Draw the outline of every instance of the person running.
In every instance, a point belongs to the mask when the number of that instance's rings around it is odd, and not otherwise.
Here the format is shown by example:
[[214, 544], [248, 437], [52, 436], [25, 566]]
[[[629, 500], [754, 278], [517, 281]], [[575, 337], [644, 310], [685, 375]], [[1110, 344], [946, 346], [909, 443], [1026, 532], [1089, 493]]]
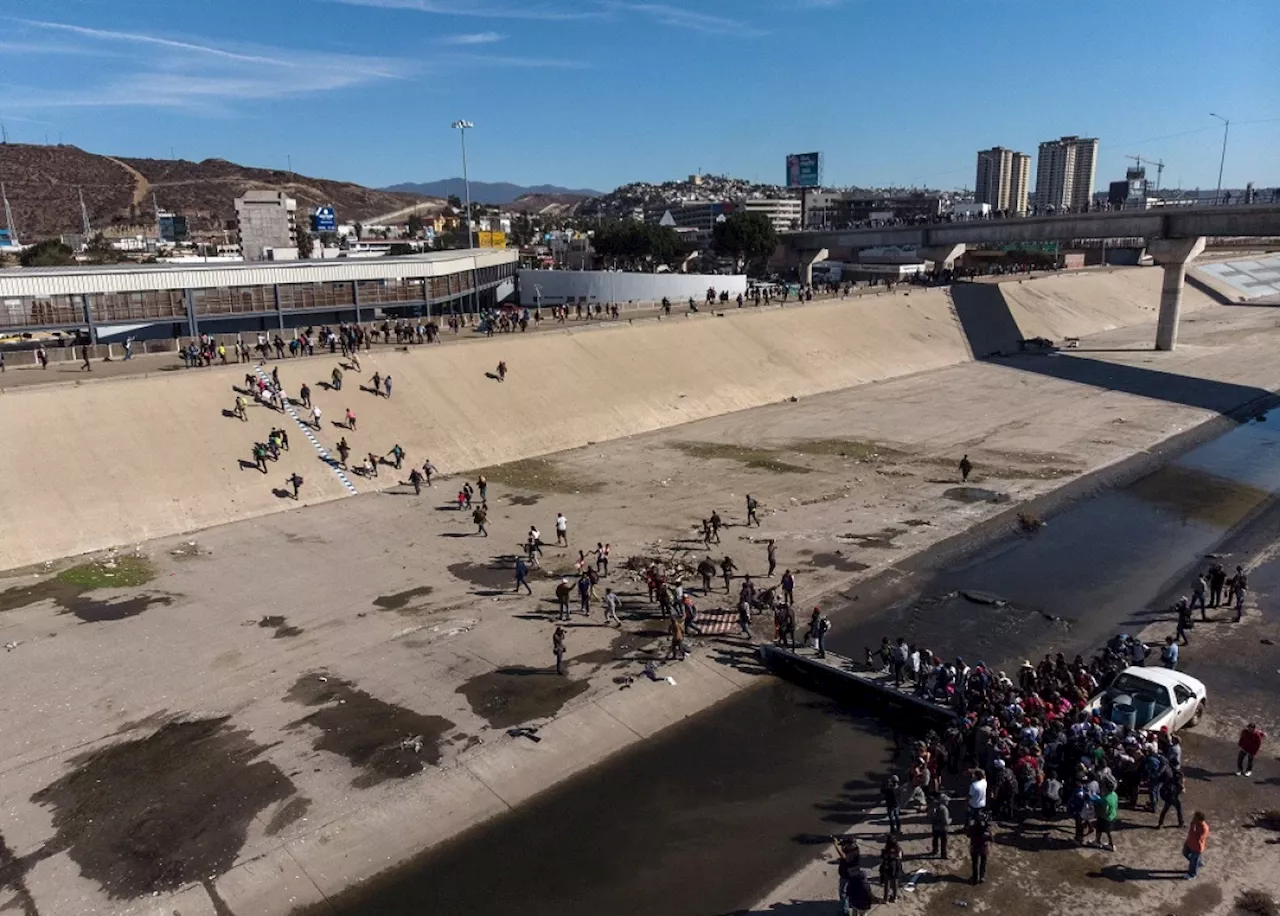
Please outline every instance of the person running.
[[375, 396], [381, 396], [381, 388], [382, 378], [380, 373], [375, 371], [375, 372], [371, 378], [371, 389]]
[[686, 654], [684, 643], [685, 630], [683, 616], [678, 615], [670, 618], [669, 623], [670, 644], [668, 660], [685, 660]]
[[1204, 814], [1200, 810], [1193, 813], [1182, 853], [1188, 864], [1188, 868], [1185, 878], [1189, 880], [1196, 878], [1201, 865], [1206, 847], [1210, 829]]
[[401, 469], [405, 453], [401, 446], [397, 443], [393, 447], [388, 454], [394, 458], [394, 466], [397, 470]]
[[1236, 574], [1233, 578], [1233, 584], [1235, 599], [1235, 615], [1234, 622], [1241, 622], [1243, 611], [1243, 605], [1247, 589], [1248, 582], [1247, 575], [1241, 566], [1237, 566]]
[[603, 599], [604, 617], [606, 623], [612, 623], [617, 625], [621, 629], [622, 623], [618, 616], [619, 598], [611, 588], [607, 588]]
[[747, 493], [746, 498], [747, 519], [746, 524], [748, 527], [754, 522], [758, 528], [761, 524], [757, 515], [758, 503], [756, 499], [751, 495]]
[[708, 555], [697, 565], [697, 571], [702, 580], [704, 596], [710, 592], [712, 580], [716, 573], [716, 565]]
[[345, 413], [346, 415], [346, 426], [351, 431], [356, 431], [356, 416], [350, 408], [347, 408]]
[[555, 524], [557, 542], [557, 546], [568, 546], [567, 525], [567, 520], [563, 513], [557, 513]]
[[486, 528], [487, 518], [487, 510], [482, 504], [473, 510], [473, 520], [477, 527], [477, 534], [488, 538], [488, 533]]
[[564, 665], [564, 657], [566, 648], [565, 644], [566, 640], [566, 631], [562, 626], [557, 626], [553, 634], [553, 653], [555, 657], [555, 673], [562, 676], [565, 674]]
[[292, 487], [292, 497], [296, 502], [299, 498], [299, 490], [304, 481], [300, 475], [295, 472], [287, 479], [287, 483]]
[[517, 557], [515, 564], [515, 575], [516, 579], [515, 590], [518, 594], [520, 587], [524, 587], [529, 595], [532, 596], [532, 591], [527, 581], [529, 567], [524, 557]]
[[247, 411], [247, 403], [243, 395], [237, 395], [235, 402], [235, 407], [232, 413], [244, 422], [248, 422]]
[[711, 529], [711, 536], [717, 544], [721, 542], [719, 531], [723, 525], [722, 519], [717, 510], [713, 510], [709, 520]]
[[725, 587], [725, 593], [730, 593], [732, 575], [736, 572], [736, 566], [732, 558], [726, 555], [720, 562], [720, 568]]
[[432, 486], [432, 475], [437, 473], [436, 469], [429, 459], [427, 459], [422, 466], [422, 470], [425, 477], [425, 482], [428, 487]]
[[267, 470], [266, 464], [267, 452], [266, 446], [261, 443], [255, 443], [252, 452], [254, 459], [255, 466], [261, 473], [266, 474]]
[[414, 489], [415, 495], [420, 495], [423, 476], [419, 470], [415, 467], [411, 472], [409, 476], [409, 480]]
[[962, 478], [962, 482], [967, 482], [973, 468], [973, 466], [967, 454], [964, 454], [958, 465]]
[[347, 466], [348, 459], [350, 452], [350, 447], [344, 436], [340, 440], [336, 447], [340, 460], [341, 466], [345, 469]]
[[499, 361], [497, 368], [497, 377], [500, 382], [504, 382], [507, 371], [507, 367], [505, 361]]
[[368, 453], [365, 464], [366, 470], [366, 476], [371, 476], [376, 478], [378, 475], [378, 465], [381, 459], [372, 453]]
[[321, 428], [322, 409], [317, 405], [312, 407], [311, 413], [313, 426], [318, 432]]

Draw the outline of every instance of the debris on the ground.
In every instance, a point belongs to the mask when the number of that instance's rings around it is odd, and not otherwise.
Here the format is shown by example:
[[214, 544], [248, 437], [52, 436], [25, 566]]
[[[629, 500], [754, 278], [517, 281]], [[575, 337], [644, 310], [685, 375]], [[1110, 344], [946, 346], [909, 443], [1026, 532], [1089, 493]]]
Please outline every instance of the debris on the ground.
[[21, 641], [10, 641], [12, 642], [6, 643], [5, 648], [7, 651], [11, 651], [17, 648], [21, 643]]
[[917, 890], [917, 884], [920, 878], [930, 873], [927, 869], [919, 868], [908, 878], [904, 885], [904, 890], [913, 892]]
[[1023, 532], [1030, 533], [1034, 533], [1038, 531], [1047, 524], [1044, 520], [1034, 515], [1028, 513], [1020, 512], [1017, 517], [1018, 525]]
[[420, 735], [402, 740], [400, 745], [402, 749], [411, 750], [415, 753], [420, 753], [424, 742], [424, 737]]
[[542, 739], [536, 734], [538, 730], [536, 727], [519, 727], [508, 729], [507, 733], [509, 737], [516, 738], [523, 737], [528, 739], [535, 743], [539, 743]]

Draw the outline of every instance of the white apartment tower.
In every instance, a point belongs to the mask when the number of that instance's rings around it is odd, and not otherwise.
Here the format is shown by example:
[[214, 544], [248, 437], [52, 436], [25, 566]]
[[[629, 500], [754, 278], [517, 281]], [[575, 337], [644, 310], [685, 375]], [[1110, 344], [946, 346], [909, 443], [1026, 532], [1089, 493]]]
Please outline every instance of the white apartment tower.
[[1030, 156], [997, 145], [989, 150], [979, 151], [977, 155], [977, 172], [975, 184], [975, 198], [977, 202], [989, 204], [994, 211], [1005, 211], [1020, 215], [1027, 212], [1030, 163]]
[[1096, 169], [1098, 142], [1097, 138], [1081, 138], [1074, 136], [1065, 136], [1058, 140], [1040, 143], [1037, 167], [1037, 182], [1034, 199], [1037, 207], [1042, 210], [1052, 207], [1056, 210], [1069, 209], [1078, 212], [1087, 210], [1092, 198]]

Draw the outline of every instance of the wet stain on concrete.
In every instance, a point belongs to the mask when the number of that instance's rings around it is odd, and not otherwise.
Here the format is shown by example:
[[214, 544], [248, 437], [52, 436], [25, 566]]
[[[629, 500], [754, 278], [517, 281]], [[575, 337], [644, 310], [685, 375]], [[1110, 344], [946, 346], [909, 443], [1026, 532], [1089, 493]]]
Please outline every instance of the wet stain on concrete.
[[290, 826], [305, 817], [311, 806], [311, 800], [303, 796], [295, 796], [289, 800], [276, 811], [266, 826], [265, 831], [268, 836], [275, 836], [282, 832]]
[[997, 492], [989, 489], [967, 486], [957, 486], [948, 489], [941, 494], [945, 498], [964, 503], [974, 503], [985, 502], [998, 504], [1008, 502], [1010, 498], [1008, 494]]
[[507, 498], [511, 505], [528, 507], [535, 505], [541, 500], [541, 496], [535, 495], [514, 495]]
[[515, 557], [496, 557], [488, 564], [462, 562], [450, 564], [447, 569], [450, 574], [461, 580], [482, 588], [496, 588], [503, 589], [510, 588], [514, 581], [514, 571]]
[[287, 617], [277, 615], [269, 615], [261, 618], [257, 623], [258, 627], [266, 629], [274, 628], [275, 631], [273, 637], [277, 639], [294, 637], [299, 635], [303, 632], [302, 628], [286, 624]]
[[618, 631], [614, 636], [609, 646], [601, 649], [591, 650], [571, 658], [572, 663], [587, 664], [600, 666], [626, 660], [631, 651], [640, 651], [639, 640], [635, 634], [624, 631]]
[[375, 598], [373, 602], [374, 606], [382, 610], [403, 612], [415, 599], [429, 596], [435, 589], [431, 586], [420, 586], [400, 592]]
[[175, 596], [161, 593], [110, 600], [86, 597], [95, 588], [57, 577], [53, 577], [30, 585], [11, 588], [0, 592], [0, 612], [15, 610], [30, 607], [50, 601], [64, 613], [72, 614], [85, 623], [117, 621], [138, 615], [154, 605], [171, 605]]
[[389, 780], [409, 777], [440, 761], [440, 741], [455, 723], [440, 716], [426, 715], [376, 698], [347, 681], [320, 672], [301, 676], [285, 697], [288, 701], [320, 709], [286, 726], [290, 729], [312, 728], [318, 732], [313, 742], [313, 749], [340, 755], [361, 772], [351, 783], [358, 788], [367, 788]]
[[830, 553], [815, 553], [811, 559], [816, 566], [833, 569], [842, 572], [858, 572], [868, 569], [870, 565], [853, 560], [839, 551]]
[[10, 903], [0, 907], [0, 911], [15, 910], [25, 916], [39, 916], [38, 909], [34, 898], [26, 884], [26, 874], [31, 864], [27, 859], [18, 858], [9, 847], [4, 837], [0, 835], [0, 889], [12, 892], [13, 898]]
[[147, 737], [122, 743], [72, 759], [74, 769], [32, 797], [33, 802], [51, 808], [54, 835], [44, 848], [46, 855], [66, 851], [87, 879], [95, 881], [112, 900], [174, 890], [186, 884], [223, 875], [232, 867], [256, 815], [295, 793], [294, 785], [274, 763], [259, 759], [265, 748], [251, 740], [248, 732], [231, 728], [227, 717], [168, 723]]
[[930, 521], [922, 519], [916, 519], [914, 518], [905, 520], [905, 521], [901, 523], [910, 528], [916, 527], [931, 526], [932, 524]]
[[894, 549], [898, 546], [893, 541], [899, 536], [906, 533], [906, 529], [887, 527], [878, 532], [870, 534], [846, 534], [840, 535], [840, 539], [850, 541], [860, 547], [874, 549]]
[[1210, 913], [1223, 901], [1224, 895], [1220, 885], [1211, 883], [1201, 883], [1189, 889], [1173, 910], [1178, 913], [1195, 914]]
[[460, 686], [456, 691], [467, 699], [473, 712], [486, 720], [493, 728], [504, 728], [521, 725], [533, 720], [552, 717], [569, 701], [585, 692], [590, 684], [584, 680], [579, 681], [556, 675], [553, 669], [510, 667], [495, 670], [471, 679]]

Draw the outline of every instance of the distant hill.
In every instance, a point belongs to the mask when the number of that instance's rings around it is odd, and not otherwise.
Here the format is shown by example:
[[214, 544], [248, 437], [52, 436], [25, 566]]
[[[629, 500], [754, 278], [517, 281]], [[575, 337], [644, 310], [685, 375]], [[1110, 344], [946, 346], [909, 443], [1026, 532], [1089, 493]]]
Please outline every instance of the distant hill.
[[20, 239], [24, 242], [81, 230], [80, 194], [82, 190], [91, 225], [97, 230], [113, 225], [150, 225], [154, 220], [153, 194], [161, 209], [185, 214], [194, 229], [219, 229], [235, 218], [234, 198], [251, 189], [283, 190], [298, 201], [300, 214], [318, 204], [333, 204], [339, 220], [358, 220], [408, 207], [423, 199], [423, 195], [374, 189], [351, 183], [306, 177], [281, 170], [246, 167], [219, 158], [200, 161], [136, 159], [95, 154], [70, 146], [0, 144], [0, 169]]
[[[495, 205], [509, 204], [524, 196], [533, 195], [561, 197], [567, 195], [582, 199], [601, 196], [601, 192], [589, 189], [570, 189], [552, 185], [522, 186], [504, 182], [479, 182], [473, 181], [469, 183], [472, 202]], [[391, 192], [409, 193], [432, 197], [463, 196], [464, 183], [461, 177], [422, 183], [402, 183], [384, 189]]]

